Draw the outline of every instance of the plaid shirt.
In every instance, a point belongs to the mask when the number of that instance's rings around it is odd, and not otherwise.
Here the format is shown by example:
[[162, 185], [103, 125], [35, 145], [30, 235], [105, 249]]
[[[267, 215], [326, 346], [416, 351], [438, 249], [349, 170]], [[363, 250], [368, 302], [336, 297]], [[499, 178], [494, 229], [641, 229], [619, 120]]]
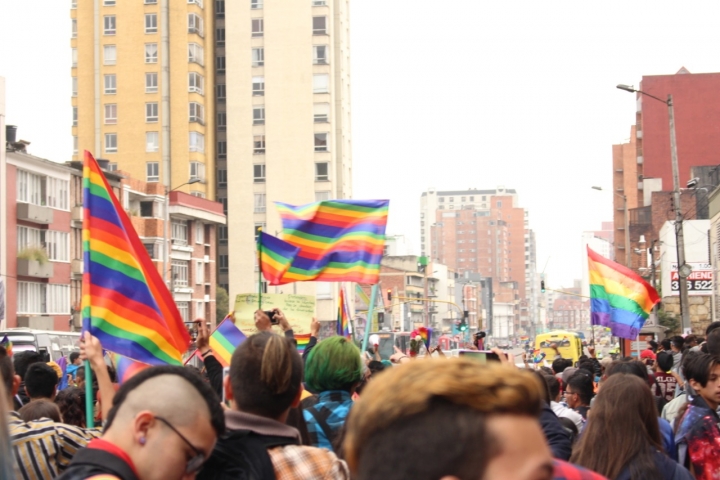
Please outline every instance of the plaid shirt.
[[607, 478], [590, 470], [562, 461], [556, 459], [554, 462], [554, 467], [553, 480], [607, 480]]
[[341, 460], [332, 452], [319, 448], [304, 446], [291, 445], [267, 450], [271, 458], [277, 480], [349, 480], [350, 476], [348, 468], [345, 462]]
[[60, 475], [69, 464], [76, 452], [87, 445], [90, 440], [101, 436], [101, 429], [85, 429], [54, 422], [48, 419], [43, 419], [24, 423], [17, 412], [10, 412], [8, 420], [8, 428], [12, 443], [13, 456], [15, 461], [15, 478], [29, 480], [52, 479]]
[[307, 410], [312, 406], [325, 420], [333, 435], [337, 434], [344, 424], [346, 419], [353, 404], [353, 401], [349, 393], [345, 391], [327, 391], [314, 396], [306, 398], [302, 403], [303, 409], [303, 415], [306, 422], [310, 440], [312, 446], [333, 450], [332, 443], [333, 439], [329, 439], [313, 414]]

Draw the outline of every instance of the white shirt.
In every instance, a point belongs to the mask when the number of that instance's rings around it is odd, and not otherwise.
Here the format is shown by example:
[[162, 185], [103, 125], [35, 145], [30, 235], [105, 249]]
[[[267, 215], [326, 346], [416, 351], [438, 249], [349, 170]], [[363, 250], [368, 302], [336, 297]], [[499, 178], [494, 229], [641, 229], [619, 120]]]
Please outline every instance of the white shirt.
[[584, 421], [582, 415], [572, 409], [552, 400], [550, 405], [552, 410], [558, 417], [562, 417], [570, 419], [576, 426], [579, 432], [583, 430]]

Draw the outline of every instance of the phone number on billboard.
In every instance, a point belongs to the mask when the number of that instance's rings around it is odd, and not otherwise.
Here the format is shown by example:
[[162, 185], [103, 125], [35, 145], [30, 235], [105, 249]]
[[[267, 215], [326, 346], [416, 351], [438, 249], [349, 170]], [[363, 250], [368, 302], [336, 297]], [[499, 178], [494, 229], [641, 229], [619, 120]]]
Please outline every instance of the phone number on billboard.
[[[687, 280], [688, 291], [712, 291], [712, 286], [713, 282], [710, 280]], [[671, 282], [671, 291], [679, 291], [679, 280], [675, 280]]]

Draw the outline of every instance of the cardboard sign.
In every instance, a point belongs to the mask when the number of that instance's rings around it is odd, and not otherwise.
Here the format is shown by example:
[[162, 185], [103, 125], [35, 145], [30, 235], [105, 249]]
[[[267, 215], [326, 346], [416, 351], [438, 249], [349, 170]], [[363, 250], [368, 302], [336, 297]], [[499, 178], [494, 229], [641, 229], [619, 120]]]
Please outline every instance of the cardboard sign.
[[[284, 294], [262, 294], [262, 310], [267, 311], [278, 308], [284, 313], [293, 330], [295, 335], [309, 335], [312, 319], [315, 315], [315, 296]], [[235, 301], [235, 325], [245, 334], [249, 336], [258, 332], [254, 320], [254, 314], [258, 307], [258, 294], [238, 294]], [[277, 333], [283, 333], [276, 326]]]

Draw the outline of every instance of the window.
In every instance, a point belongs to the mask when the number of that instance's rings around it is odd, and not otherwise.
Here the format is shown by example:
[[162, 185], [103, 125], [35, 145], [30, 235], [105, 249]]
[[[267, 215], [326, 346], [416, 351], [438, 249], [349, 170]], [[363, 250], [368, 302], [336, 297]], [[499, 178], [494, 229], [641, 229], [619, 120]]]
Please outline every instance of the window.
[[216, 17], [219, 18], [223, 18], [225, 15], [225, 0], [216, 0], [215, 5], [215, 9]]
[[259, 9], [263, 8], [263, 0], [250, 0], [251, 5], [251, 9]]
[[117, 86], [116, 81], [116, 74], [111, 74], [107, 75], [104, 75], [104, 94], [116, 94], [116, 90]]
[[74, 106], [72, 108], [73, 122], [73, 126], [77, 126], [78, 120], [78, 107]]
[[117, 153], [117, 133], [109, 133], [105, 135], [105, 150], [104, 148], [105, 153]]
[[312, 0], [312, 6], [326, 6], [326, 0]]
[[328, 47], [324, 45], [314, 45], [313, 48], [313, 64], [320, 65], [328, 65]]
[[192, 191], [191, 190], [190, 195], [199, 198], [205, 198], [206, 196], [204, 192], [198, 191]]
[[222, 112], [217, 114], [217, 129], [220, 131], [225, 131], [227, 126], [227, 114], [224, 112]]
[[217, 72], [225, 72], [226, 67], [225, 56], [217, 56], [216, 59], [216, 64], [215, 64]]
[[225, 169], [218, 169], [217, 172], [217, 181], [218, 187], [226, 187], [227, 185], [227, 170]]
[[205, 153], [205, 149], [204, 136], [202, 133], [196, 132], [190, 132], [189, 137], [189, 151], [194, 152]]
[[226, 156], [227, 152], [227, 142], [225, 141], [218, 141], [217, 146], [217, 152], [219, 157], [223, 158]]
[[204, 121], [204, 107], [202, 104], [195, 102], [189, 102], [189, 122], [197, 122], [202, 124]]
[[205, 228], [203, 223], [199, 221], [195, 221], [194, 224], [194, 239], [196, 244], [204, 244], [204, 232]]
[[218, 101], [225, 101], [226, 99], [226, 85], [224, 84], [220, 84], [216, 85], [216, 97]]
[[78, 53], [76, 48], [72, 48], [71, 50], [72, 66], [73, 67], [77, 67]]
[[257, 194], [254, 194], [254, 212], [257, 213], [264, 213], [266, 210], [266, 194], [262, 193], [262, 194], [255, 193]]
[[146, 152], [159, 152], [159, 132], [146, 132]]
[[262, 37], [264, 28], [264, 20], [261, 18], [252, 18], [251, 21], [251, 37]]
[[264, 77], [262, 76], [254, 76], [252, 79], [252, 96], [263, 96], [265, 88]]
[[76, 9], [77, 7], [77, 0], [71, 0], [71, 9]]
[[195, 33], [202, 37], [204, 36], [204, 23], [202, 18], [198, 15], [194, 13], [190, 13], [188, 16], [188, 33]]
[[257, 164], [253, 166], [253, 179], [254, 183], [264, 183], [266, 178], [266, 166], [263, 164]]
[[103, 3], [104, 6], [115, 6], [116, 4], [116, 0], [104, 0]]
[[205, 164], [200, 162], [190, 162], [190, 180], [197, 179], [202, 182], [206, 181], [205, 180]]
[[172, 260], [172, 283], [175, 288], [180, 287], [188, 287], [188, 263], [190, 262], [179, 260]]
[[220, 197], [216, 200], [222, 204], [223, 208], [223, 213], [227, 215], [227, 198], [225, 197]]
[[116, 35], [116, 18], [113, 14], [109, 16], [104, 16], [104, 29], [103, 31], [104, 35]]
[[154, 93], [158, 92], [158, 73], [145, 73], [145, 93]]
[[71, 22], [71, 37], [73, 38], [77, 38], [77, 21], [76, 19], [72, 19]]
[[198, 44], [194, 43], [188, 43], [189, 55], [189, 63], [196, 63], [204, 67], [204, 50], [202, 46]]
[[117, 60], [117, 53], [115, 45], [105, 45], [103, 48], [103, 53], [104, 65], [115, 65]]
[[325, 123], [329, 122], [329, 117], [330, 105], [326, 103], [319, 104], [314, 104], [314, 123]]
[[140, 204], [140, 216], [143, 217], [149, 218], [153, 217], [153, 206], [154, 202], [152, 201], [141, 201]]
[[324, 152], [328, 151], [328, 133], [314, 133], [314, 148], [316, 152]]
[[159, 162], [147, 162], [146, 167], [146, 182], [159, 182]]
[[315, 181], [329, 181], [329, 162], [321, 162], [315, 164]]
[[326, 27], [326, 23], [327, 17], [323, 16], [315, 16], [312, 21], [313, 31], [313, 35], [323, 35], [327, 34]]
[[70, 285], [34, 283], [35, 282], [17, 282], [17, 313], [22, 314], [47, 314], [68, 315], [70, 312]]
[[157, 4], [157, 0], [144, 0], [144, 4]]
[[265, 110], [264, 106], [254, 106], [253, 109], [253, 124], [256, 125], [261, 125], [265, 123]]
[[204, 94], [204, 77], [196, 72], [189, 72], [189, 92], [193, 92], [201, 94]]
[[313, 75], [313, 93], [329, 93], [329, 74], [319, 74], [317, 75]]
[[78, 81], [77, 77], [72, 77], [72, 95], [73, 97], [77, 97], [78, 93]]
[[43, 230], [22, 226], [17, 226], [17, 248], [18, 252], [31, 247], [38, 247], [42, 248], [47, 252], [49, 261], [69, 262], [69, 233], [49, 230]]
[[228, 240], [228, 231], [227, 226], [222, 225], [218, 227], [218, 242], [222, 245], [226, 245]]
[[223, 28], [217, 28], [215, 34], [216, 45], [219, 46], [224, 46], [225, 44], [225, 29]]
[[104, 104], [104, 124], [117, 124], [117, 104]]
[[332, 299], [332, 287], [330, 282], [316, 282], [316, 298], [323, 299]]
[[153, 34], [158, 32], [157, 23], [157, 14], [153, 13], [149, 14], [145, 14], [145, 34]]
[[22, 170], [17, 170], [17, 202], [46, 206], [64, 210], [68, 210], [69, 198], [69, 181], [61, 179], [38, 175]]
[[187, 245], [188, 241], [188, 226], [186, 221], [171, 221], [171, 236], [173, 245]]
[[263, 66], [264, 64], [264, 48], [260, 47], [261, 48], [252, 48], [252, 66], [255, 67]]
[[176, 305], [183, 321], [188, 322], [190, 318], [189, 306], [189, 302], [185, 302], [177, 301]]
[[253, 136], [254, 148], [254, 154], [264, 154], [265, 152], [265, 136], [263, 135]]
[[497, 208], [502, 208], [502, 203], [501, 201], [497, 201], [496, 204]]
[[315, 192], [315, 201], [318, 202], [330, 200], [330, 191], [317, 191], [319, 192]]
[[78, 152], [78, 138], [77, 136], [73, 136], [73, 153], [75, 156]]
[[145, 45], [145, 63], [149, 64], [153, 64], [158, 62], [158, 43], [149, 43]]
[[204, 3], [203, 0], [188, 0], [187, 3], [190, 4], [195, 4], [202, 8], [204, 7]]
[[223, 272], [227, 272], [228, 270], [228, 255], [219, 255], [218, 258], [218, 265], [219, 271]]
[[158, 106], [158, 102], [150, 102], [145, 104], [146, 106], [146, 123], [154, 123], [158, 122], [159, 115]]
[[[204, 272], [205, 266], [204, 262], [200, 261], [196, 261], [195, 264], [196, 268], [195, 269], [195, 285], [202, 285], [204, 282]], [[198, 307], [202, 307], [204, 305], [203, 302], [198, 302]], [[202, 316], [199, 313], [198, 316]]]

